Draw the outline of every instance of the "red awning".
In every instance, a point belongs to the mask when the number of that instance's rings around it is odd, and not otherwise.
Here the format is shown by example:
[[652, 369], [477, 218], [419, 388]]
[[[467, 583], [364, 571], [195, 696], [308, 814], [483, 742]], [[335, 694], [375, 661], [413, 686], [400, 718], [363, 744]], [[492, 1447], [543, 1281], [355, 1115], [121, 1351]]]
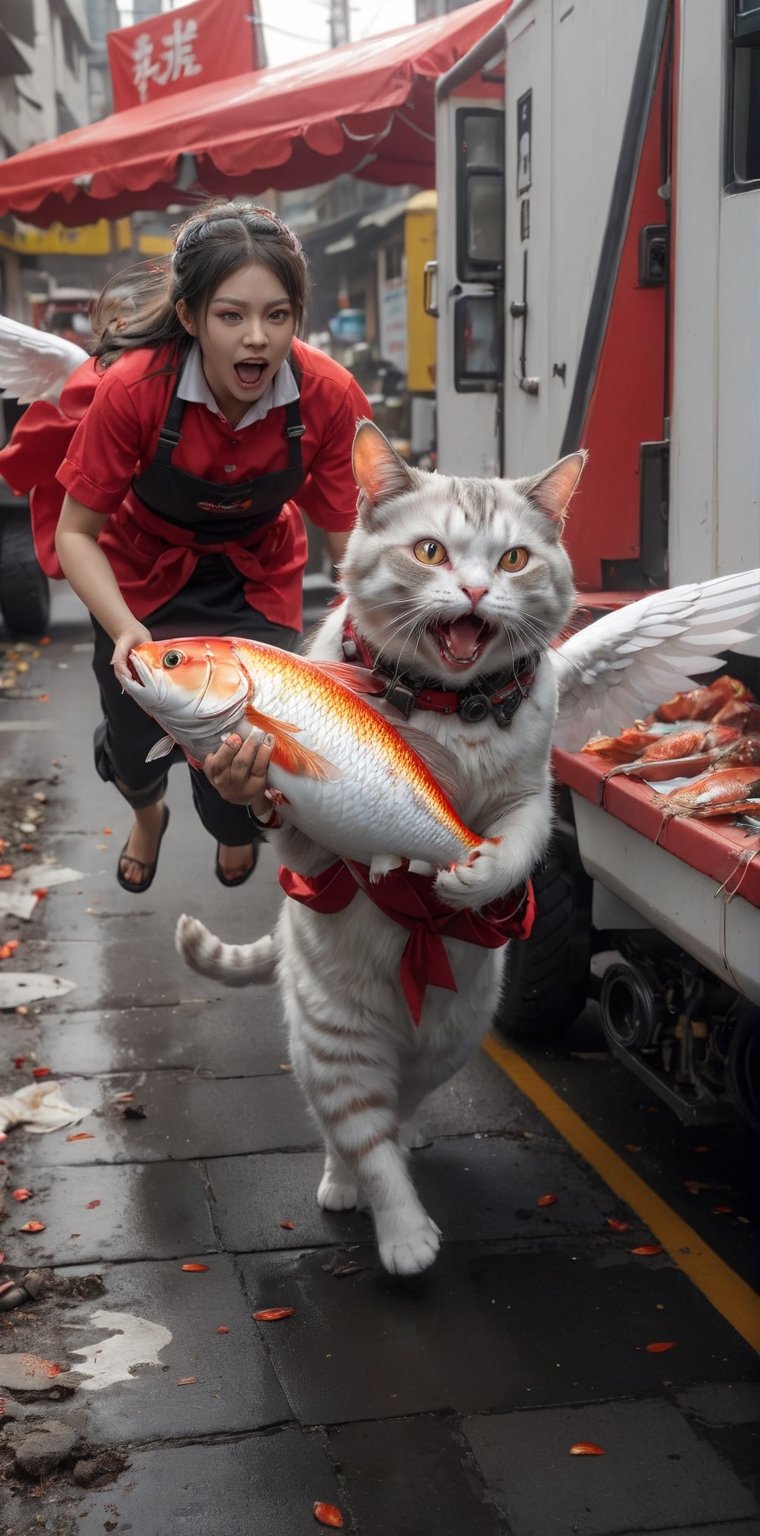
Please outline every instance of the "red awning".
[[171, 203], [192, 203], [199, 193], [257, 195], [269, 188], [293, 191], [349, 172], [383, 184], [434, 185], [434, 83], [502, 18], [509, 0], [478, 0], [452, 13], [300, 61], [196, 87], [141, 107], [131, 108], [0, 162], [0, 215], [10, 213], [45, 227], [56, 220], [76, 226], [102, 217], [117, 218], [138, 209], [164, 208]]

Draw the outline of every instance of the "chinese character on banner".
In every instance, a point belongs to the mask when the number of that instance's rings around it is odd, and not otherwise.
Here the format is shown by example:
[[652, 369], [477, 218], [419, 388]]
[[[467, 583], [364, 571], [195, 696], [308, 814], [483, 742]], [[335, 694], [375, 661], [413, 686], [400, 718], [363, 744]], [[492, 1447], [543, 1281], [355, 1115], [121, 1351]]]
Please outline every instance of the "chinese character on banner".
[[263, 35], [257, 12], [257, 0], [196, 0], [172, 15], [164, 13], [139, 24], [108, 33], [107, 40], [115, 110], [119, 111], [147, 103], [188, 88], [264, 67], [266, 63]]

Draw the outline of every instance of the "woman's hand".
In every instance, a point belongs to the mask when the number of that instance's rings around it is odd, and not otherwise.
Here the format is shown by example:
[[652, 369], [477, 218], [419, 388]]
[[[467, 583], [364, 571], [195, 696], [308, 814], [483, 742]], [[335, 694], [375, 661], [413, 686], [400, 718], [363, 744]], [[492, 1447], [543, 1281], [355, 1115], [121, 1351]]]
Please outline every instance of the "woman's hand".
[[125, 678], [129, 678], [128, 657], [131, 650], [142, 643], [150, 642], [152, 638], [150, 631], [136, 619], [132, 618], [119, 633], [115, 640], [115, 647], [111, 661], [113, 668], [118, 679], [123, 682]]
[[266, 823], [273, 814], [273, 805], [267, 790], [267, 773], [274, 746], [274, 736], [251, 734], [244, 743], [239, 735], [232, 733], [216, 751], [207, 755], [203, 763], [203, 769], [209, 781], [222, 797], [229, 802], [250, 807], [255, 817]]

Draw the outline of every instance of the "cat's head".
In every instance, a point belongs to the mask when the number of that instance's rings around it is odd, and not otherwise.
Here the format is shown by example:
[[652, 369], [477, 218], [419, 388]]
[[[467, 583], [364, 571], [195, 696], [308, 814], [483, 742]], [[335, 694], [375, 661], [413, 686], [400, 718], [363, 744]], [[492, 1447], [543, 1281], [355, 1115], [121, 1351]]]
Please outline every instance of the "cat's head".
[[464, 687], [478, 675], [507, 669], [532, 653], [544, 651], [563, 628], [574, 605], [572, 570], [560, 540], [565, 512], [584, 466], [585, 453], [573, 453], [539, 475], [521, 480], [458, 478], [408, 467], [370, 420], [358, 423], [353, 452], [354, 474], [359, 487], [358, 516], [341, 568], [341, 583], [358, 628], [386, 664], [445, 681], [448, 688]]

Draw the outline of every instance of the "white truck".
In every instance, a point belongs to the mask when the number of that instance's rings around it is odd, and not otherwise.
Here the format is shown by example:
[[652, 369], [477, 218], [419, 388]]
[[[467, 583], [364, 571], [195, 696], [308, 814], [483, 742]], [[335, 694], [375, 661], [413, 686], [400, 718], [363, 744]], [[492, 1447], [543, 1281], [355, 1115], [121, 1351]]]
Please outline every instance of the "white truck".
[[[526, 475], [582, 444], [590, 458], [565, 534], [583, 606], [591, 617], [651, 590], [760, 566], [760, 4], [748, 0], [514, 0], [501, 23], [439, 82], [437, 94], [438, 257], [428, 273], [428, 306], [438, 316], [436, 400], [439, 469], [461, 474]], [[741, 1111], [760, 1132], [760, 826], [660, 820], [647, 786], [617, 779], [600, 805], [599, 775], [580, 754], [555, 753], [559, 824], [550, 859], [538, 876], [539, 918], [531, 940], [515, 946], [497, 1029], [523, 1034], [556, 1028], [574, 1018], [595, 994], [611, 1049], [686, 1119], [711, 1119]], [[760, 695], [759, 657], [727, 655], [727, 669]]]

